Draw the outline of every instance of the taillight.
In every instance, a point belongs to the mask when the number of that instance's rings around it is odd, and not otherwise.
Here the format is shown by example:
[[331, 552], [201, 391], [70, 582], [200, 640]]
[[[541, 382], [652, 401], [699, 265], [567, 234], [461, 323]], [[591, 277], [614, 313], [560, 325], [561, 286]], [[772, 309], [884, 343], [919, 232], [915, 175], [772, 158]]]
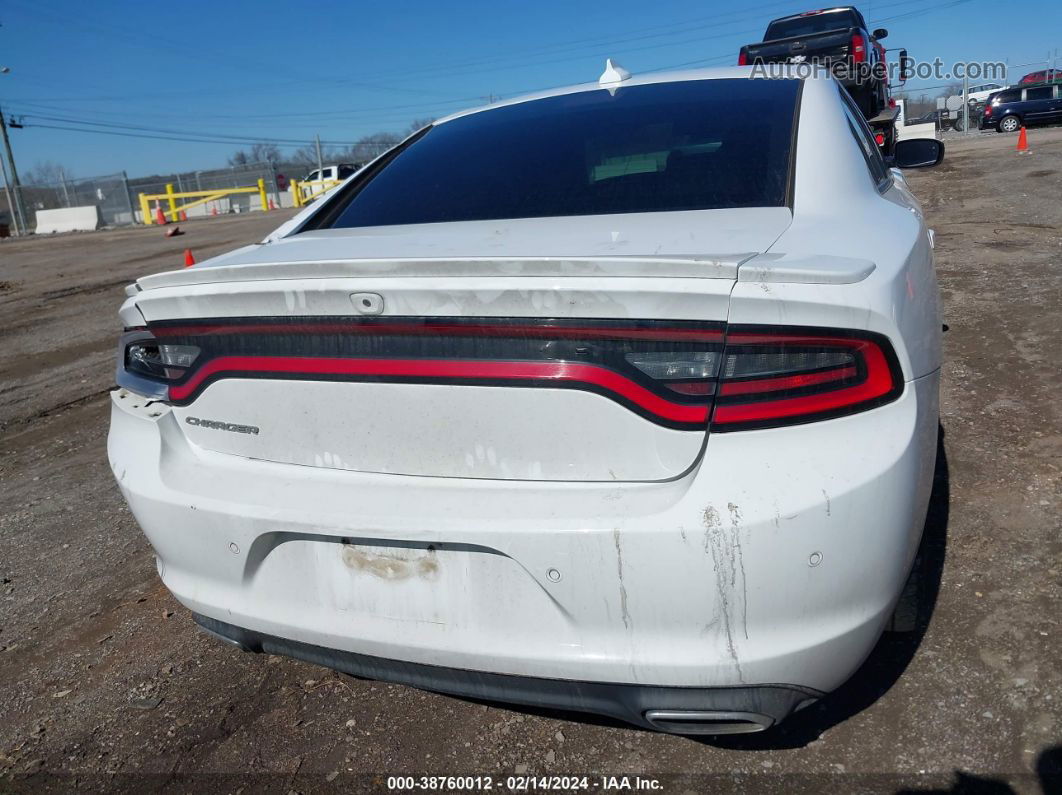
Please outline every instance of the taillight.
[[851, 42], [851, 51], [853, 62], [858, 63], [866, 62], [867, 56], [865, 41], [862, 35], [857, 33], [853, 35]]
[[314, 318], [268, 317], [190, 322], [164, 321], [125, 334], [119, 351], [118, 384], [134, 392], [175, 405], [188, 405], [218, 380], [237, 378], [383, 382], [581, 390], [595, 393], [623, 405], [652, 422], [674, 429], [704, 431], [708, 424], [725, 331], [721, 322], [526, 318], [364, 318], [332, 317]]
[[983, 115], [986, 117], [990, 117], [992, 114], [992, 105], [987, 103], [984, 107]]
[[139, 375], [170, 380], [176, 380], [183, 376], [199, 354], [199, 348], [195, 346], [162, 344], [152, 341], [133, 342], [126, 348], [125, 365], [127, 369]]
[[885, 142], [885, 138], [884, 134], [879, 132], [875, 134], [875, 140], [878, 146], [883, 146]]
[[748, 57], [746, 51], [740, 50], [737, 65], [742, 65], [740, 66], [748, 65]]
[[704, 396], [713, 394], [715, 386], [714, 382], [720, 362], [720, 353], [717, 349], [704, 351], [632, 352], [625, 355], [626, 360], [643, 373], [669, 390], [684, 395], [697, 395]]
[[795, 424], [855, 413], [892, 401], [902, 392], [903, 383], [896, 357], [889, 342], [881, 335], [830, 330], [786, 329], [732, 328], [728, 331], [720, 368], [715, 405], [711, 426], [715, 432]]
[[116, 380], [118, 384], [142, 395], [158, 399], [165, 399], [168, 395], [167, 382], [176, 382], [183, 378], [194, 365], [201, 352], [199, 346], [161, 342], [144, 328], [127, 330], [120, 340]]
[[673, 429], [729, 431], [808, 422], [862, 411], [897, 398], [904, 386], [893, 348], [882, 335], [831, 329], [734, 326], [698, 321], [565, 320], [530, 318], [266, 318], [192, 322], [174, 321], [128, 330], [119, 341], [117, 384], [149, 398], [186, 406], [218, 379], [243, 378], [450, 384], [584, 390], [615, 400], [650, 421]]

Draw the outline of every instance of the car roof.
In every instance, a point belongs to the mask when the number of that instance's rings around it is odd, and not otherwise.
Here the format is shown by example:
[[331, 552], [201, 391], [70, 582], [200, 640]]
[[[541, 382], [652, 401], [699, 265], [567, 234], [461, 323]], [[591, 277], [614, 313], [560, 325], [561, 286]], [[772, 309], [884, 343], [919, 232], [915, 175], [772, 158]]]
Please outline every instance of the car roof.
[[811, 16], [816, 16], [822, 14], [844, 11], [854, 11], [859, 14], [857, 9], [853, 6], [843, 6], [796, 13], [786, 16], [773, 19], [771, 23], [803, 18]]
[[770, 78], [753, 75], [761, 66], [738, 66], [655, 72], [631, 76], [619, 83], [604, 85], [597, 81], [543, 90], [459, 111], [438, 119], [432, 124], [439, 125], [470, 115], [499, 108], [552, 97], [605, 89], [616, 90], [632, 86], [715, 79], [773, 79], [777, 78], [804, 79], [831, 79], [828, 69], [806, 64], [795, 65], [779, 64], [766, 64], [770, 72]]

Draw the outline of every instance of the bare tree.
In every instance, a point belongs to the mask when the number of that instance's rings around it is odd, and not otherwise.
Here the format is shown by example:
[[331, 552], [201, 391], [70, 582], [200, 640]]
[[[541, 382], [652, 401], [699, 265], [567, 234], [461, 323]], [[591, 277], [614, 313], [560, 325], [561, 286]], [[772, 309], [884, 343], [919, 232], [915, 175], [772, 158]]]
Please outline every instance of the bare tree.
[[239, 150], [228, 158], [229, 166], [243, 166], [255, 163], [267, 162], [273, 164], [281, 162], [283, 158], [279, 149], [276, 144], [268, 142], [256, 142], [251, 146], [249, 151]]
[[404, 137], [412, 134], [433, 123], [434, 118], [428, 117], [414, 119], [409, 125], [404, 133]]
[[368, 162], [399, 143], [406, 137], [390, 132], [377, 132], [359, 139], [354, 143], [349, 152], [349, 158], [355, 162], [362, 163]]
[[45, 161], [36, 161], [33, 167], [21, 175], [21, 182], [27, 185], [53, 185], [72, 178], [72, 172], [60, 164], [49, 160]]
[[267, 162], [272, 164], [279, 163], [282, 159], [281, 153], [276, 144], [268, 142], [258, 142], [253, 144], [250, 150], [250, 157], [252, 162]]
[[[318, 162], [316, 145], [311, 143], [295, 150], [288, 160], [303, 166], [316, 168]], [[322, 147], [322, 160], [329, 163], [334, 157], [334, 150], [330, 149], [326, 147]]]

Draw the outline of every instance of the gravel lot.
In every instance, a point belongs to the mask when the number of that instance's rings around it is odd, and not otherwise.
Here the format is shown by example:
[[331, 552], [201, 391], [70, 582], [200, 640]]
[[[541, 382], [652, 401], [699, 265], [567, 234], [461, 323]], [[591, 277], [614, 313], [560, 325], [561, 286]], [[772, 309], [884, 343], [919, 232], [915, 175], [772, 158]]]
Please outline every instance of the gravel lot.
[[167, 240], [156, 227], [0, 243], [0, 716], [0, 790], [70, 787], [237, 790], [248, 782], [280, 792], [385, 788], [388, 774], [508, 775], [516, 772], [657, 777], [666, 792], [767, 788], [782, 791], [1044, 791], [1062, 769], [1062, 540], [1059, 509], [1062, 456], [1062, 129], [1030, 131], [1031, 154], [1014, 153], [1015, 136], [993, 135], [953, 143], [941, 168], [909, 176], [936, 231], [938, 265], [947, 324], [943, 395], [944, 448], [924, 552], [938, 582], [925, 597], [932, 616], [913, 636], [886, 636], [853, 679], [825, 702], [768, 735], [697, 740], [650, 733], [592, 718], [483, 704], [344, 676], [288, 659], [239, 653], [201, 634], [156, 578], [153, 556], [112, 481], [104, 453], [121, 288], [137, 276], [182, 265], [185, 246], [201, 258], [257, 240], [290, 215], [286, 211], [182, 223], [187, 235]]

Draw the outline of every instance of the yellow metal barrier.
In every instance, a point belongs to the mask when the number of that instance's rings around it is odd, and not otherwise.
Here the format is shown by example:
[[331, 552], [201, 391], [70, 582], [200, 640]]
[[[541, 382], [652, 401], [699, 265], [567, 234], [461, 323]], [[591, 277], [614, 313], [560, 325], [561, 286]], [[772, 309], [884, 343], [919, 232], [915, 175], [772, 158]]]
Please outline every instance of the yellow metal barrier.
[[[259, 179], [256, 186], [198, 191], [175, 192], [172, 184], [167, 184], [165, 194], [150, 194], [140, 193], [139, 197], [144, 225], [156, 224], [156, 219], [152, 216], [150, 202], [155, 201], [157, 207], [161, 207], [160, 201], [166, 200], [169, 209], [165, 213], [173, 223], [178, 221], [180, 212], [233, 194], [259, 194], [262, 210], [269, 211], [268, 201], [264, 179]], [[188, 198], [196, 200], [179, 206], [176, 200]]]
[[[309, 181], [301, 181], [293, 179], [291, 182], [291, 187], [294, 205], [296, 207], [301, 207], [319, 197], [335, 186], [341, 184], [344, 180], [332, 179]], [[308, 191], [304, 194], [304, 189]]]

